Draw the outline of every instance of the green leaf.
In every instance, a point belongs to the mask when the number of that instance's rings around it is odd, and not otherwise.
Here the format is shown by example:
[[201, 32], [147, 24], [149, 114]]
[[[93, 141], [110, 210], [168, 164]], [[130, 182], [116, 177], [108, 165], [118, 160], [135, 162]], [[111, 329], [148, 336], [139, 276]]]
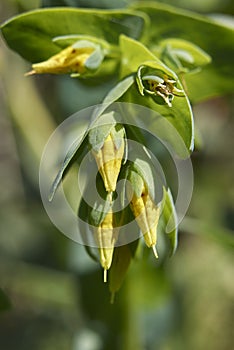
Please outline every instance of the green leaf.
[[127, 169], [127, 180], [130, 182], [131, 186], [131, 187], [137, 197], [140, 197], [142, 193], [142, 189], [144, 188], [144, 182], [145, 182], [141, 174], [138, 169], [133, 165], [135, 164], [130, 163]]
[[105, 108], [105, 109], [114, 102], [118, 100], [129, 88], [132, 84], [133, 84], [134, 80], [133, 76], [130, 76], [121, 81], [112, 89], [110, 91], [106, 96], [104, 100], [103, 101], [103, 105]]
[[[112, 204], [110, 200], [109, 194], [105, 190], [104, 186], [103, 181], [99, 173], [98, 172], [96, 180], [96, 187], [100, 196], [100, 197], [96, 198], [90, 191], [90, 183], [88, 183], [84, 191], [83, 196], [80, 202], [78, 210], [78, 216], [86, 223], [93, 226], [99, 226], [104, 219], [106, 214], [109, 212]], [[81, 221], [80, 231], [84, 230], [84, 226]], [[89, 203], [86, 202], [85, 198], [89, 198]]]
[[[116, 124], [111, 130], [111, 135], [116, 149], [119, 150], [121, 146], [123, 141], [125, 142], [126, 141], [126, 137], [125, 128], [121, 125], [123, 124]], [[125, 152], [127, 155], [127, 151], [125, 148]], [[126, 145], [125, 146], [126, 148]]]
[[102, 147], [108, 135], [111, 135], [114, 143], [117, 150], [120, 148], [125, 137], [125, 130], [123, 126], [119, 123], [117, 121], [115, 117], [115, 113], [116, 112], [112, 111], [110, 112], [102, 115], [98, 118], [95, 121], [92, 125], [92, 127], [90, 130], [88, 135], [89, 143], [92, 149], [96, 152], [98, 152]]
[[[59, 43], [60, 46], [64, 48], [73, 44], [78, 41], [82, 40], [92, 42], [93, 44], [97, 44], [104, 48], [107, 51], [109, 51], [111, 47], [111, 45], [106, 41], [102, 39], [98, 38], [88, 35], [80, 34], [82, 35], [76, 34], [69, 34], [71, 35], [66, 35], [58, 36], [53, 38], [53, 42]], [[115, 47], [114, 45], [113, 48]]]
[[134, 82], [134, 78], [133, 76], [129, 76], [118, 83], [115, 87], [111, 89], [104, 99], [100, 107], [96, 110], [95, 115], [95, 120], [113, 103], [116, 101], [118, 101], [126, 92]]
[[120, 35], [120, 48], [122, 57], [121, 64], [121, 76], [123, 77], [137, 71], [139, 67], [144, 64], [152, 64], [152, 68], [160, 70], [166, 74], [175, 78], [177, 77], [175, 73], [168, 67], [159, 59], [144, 45], [140, 42], [128, 37], [124, 35]]
[[31, 11], [15, 17], [7, 21], [1, 26], [2, 34], [10, 48], [14, 50], [26, 59], [34, 63], [42, 61], [47, 59], [61, 50], [60, 42], [53, 42], [53, 38], [60, 36], [82, 34], [96, 37], [105, 40], [111, 44], [118, 45], [119, 35], [122, 33], [134, 38], [138, 38], [141, 36], [145, 22], [147, 17], [140, 13], [129, 10], [99, 10], [67, 8], [55, 8], [51, 9], [46, 9]]
[[159, 222], [159, 226], [162, 232], [166, 234], [166, 235], [169, 239], [171, 248], [171, 254], [172, 256], [175, 252], [177, 247], [178, 239], [178, 230], [177, 217], [173, 199], [169, 188], [167, 191], [164, 187], [163, 189], [163, 200], [161, 205], [162, 211]]
[[42, 0], [42, 7], [63, 6], [86, 7], [89, 8], [112, 8], [116, 9], [117, 8], [122, 8], [126, 6], [126, 0], [111, 0], [113, 1], [107, 0], [58, 0]]
[[[153, 118], [140, 120], [140, 125], [144, 125], [146, 130], [150, 130], [157, 135], [161, 134], [161, 136], [164, 140], [168, 141], [177, 153], [184, 157], [188, 156], [187, 150], [189, 151], [193, 150], [194, 134], [194, 127], [192, 110], [188, 99], [186, 96], [182, 97], [175, 96], [171, 108], [166, 105], [160, 105], [155, 102], [151, 96], [142, 96], [138, 90], [136, 84], [132, 84], [123, 97], [122, 100], [147, 107], [158, 113], [159, 117], [158, 121]], [[132, 74], [137, 72], [138, 68], [142, 65], [148, 66], [156, 75], [160, 72], [165, 74], [177, 81], [177, 87], [183, 90], [183, 88], [175, 73], [156, 57], [142, 44], [125, 36], [121, 36], [120, 40], [120, 44], [122, 56], [122, 66], [121, 70], [122, 74]], [[138, 123], [137, 118], [140, 118], [136, 116], [135, 118], [136, 124]], [[160, 120], [160, 116], [166, 119], [164, 120]], [[167, 126], [170, 122], [171, 126]]]
[[[155, 197], [155, 185], [154, 187], [155, 178], [153, 168], [151, 165], [150, 159], [151, 158], [147, 157], [147, 161], [139, 158], [134, 159], [134, 164], [131, 164], [130, 167], [131, 170], [129, 171], [130, 181], [132, 184], [133, 189], [138, 197], [140, 197], [142, 193], [143, 181], [147, 186], [153, 200]], [[144, 155], [147, 156], [147, 154]]]
[[137, 71], [137, 70], [142, 63], [148, 60], [150, 61], [154, 60], [158, 61], [158, 60], [153, 53], [148, 50], [145, 46], [138, 41], [132, 40], [124, 35], [120, 35], [120, 48], [122, 56], [121, 63], [121, 74], [120, 74], [122, 78]]
[[102, 178], [101, 178], [100, 174], [98, 174], [96, 183], [97, 189], [103, 200], [101, 202], [100, 198], [95, 198], [94, 202], [90, 208], [89, 206], [89, 211], [88, 218], [86, 219], [91, 225], [95, 226], [99, 226], [102, 222], [104, 219], [106, 215], [110, 210], [112, 205], [108, 192], [105, 190]]
[[109, 274], [109, 288], [111, 293], [112, 293], [111, 300], [112, 304], [114, 301], [114, 297], [115, 293], [119, 290], [122, 285], [128, 269], [133, 255], [130, 246], [132, 244], [127, 244], [117, 247], [115, 247], [113, 257], [112, 263]]
[[94, 124], [88, 135], [89, 143], [92, 149], [97, 152], [101, 149], [104, 143], [104, 142], [110, 133], [112, 128], [116, 125], [116, 121], [114, 118], [114, 112], [110, 112], [101, 116]]
[[[126, 91], [133, 82], [133, 77], [128, 77], [115, 86], [109, 93], [104, 100], [101, 106], [94, 110], [91, 122], [90, 121], [89, 125], [85, 124], [80, 128], [78, 133], [80, 136], [71, 146], [65, 158], [64, 159], [56, 177], [51, 187], [50, 195], [49, 196], [49, 200], [52, 201], [56, 191], [62, 180], [64, 174], [70, 163], [75, 156], [77, 152], [88, 133], [93, 128], [100, 117], [107, 107], [113, 103], [117, 99]], [[101, 141], [105, 135], [104, 134], [94, 133], [93, 136], [95, 136], [92, 142], [95, 144], [97, 141], [97, 136]], [[112, 114], [108, 114], [109, 116]], [[107, 125], [107, 129], [109, 128]], [[113, 117], [112, 120], [113, 123]]]
[[146, 45], [153, 49], [158, 43], [164, 39], [175, 37], [189, 41], [198, 46], [210, 55], [212, 59], [212, 64], [208, 65], [202, 69], [201, 73], [197, 74], [192, 74], [186, 75], [185, 80], [189, 97], [193, 102], [197, 102], [209, 98], [213, 96], [222, 95], [233, 92], [233, 85], [234, 73], [233, 66], [234, 48], [233, 44], [234, 40], [234, 30], [227, 26], [221, 24], [211, 18], [199, 15], [192, 12], [183, 10], [170, 6], [153, 2], [138, 2], [131, 7], [144, 12], [150, 17], [151, 23], [150, 30], [145, 33], [143, 40]]
[[67, 153], [64, 159], [56, 176], [52, 184], [49, 195], [49, 201], [52, 201], [56, 191], [61, 182], [66, 170], [74, 158], [84, 139], [87, 134], [88, 127], [86, 126], [85, 125], [83, 130], [79, 129], [79, 134], [80, 132], [81, 137], [77, 138], [73, 144], [72, 144]]

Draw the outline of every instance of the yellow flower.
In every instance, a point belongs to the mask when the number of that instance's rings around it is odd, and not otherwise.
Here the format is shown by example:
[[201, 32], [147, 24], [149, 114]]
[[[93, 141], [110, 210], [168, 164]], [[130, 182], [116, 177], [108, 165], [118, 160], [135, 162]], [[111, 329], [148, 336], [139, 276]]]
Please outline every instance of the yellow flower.
[[130, 206], [133, 213], [136, 219], [137, 223], [141, 230], [144, 237], [145, 242], [148, 247], [152, 248], [157, 259], [158, 256], [156, 250], [157, 236], [157, 227], [159, 219], [160, 213], [160, 206], [155, 204], [149, 192], [148, 187], [146, 183], [142, 177], [135, 170], [131, 169], [129, 174], [129, 179], [132, 186], [131, 191], [128, 187], [127, 194], [130, 201]]
[[105, 139], [103, 144], [101, 148], [97, 151], [93, 149], [92, 152], [94, 156], [100, 173], [104, 182], [105, 188], [107, 192], [111, 192], [115, 191], [118, 177], [122, 163], [122, 161], [124, 154], [125, 145], [124, 132], [124, 127], [120, 126], [121, 135], [116, 138], [116, 135], [114, 131], [117, 126], [114, 126], [111, 131]]
[[87, 61], [95, 51], [99, 51], [100, 55], [97, 60], [96, 64], [94, 64], [94, 69], [98, 68], [103, 58], [101, 54], [101, 47], [85, 40], [81, 40], [70, 46], [64, 49], [57, 54], [52, 56], [48, 60], [38, 63], [32, 65], [33, 70], [25, 75], [42, 74], [46, 73], [55, 74], [66, 74], [66, 73], [79, 75], [84, 73], [88, 70], [86, 65]]
[[114, 248], [118, 235], [118, 231], [114, 226], [114, 215], [112, 211], [109, 211], [106, 215], [104, 219], [99, 226], [94, 229], [95, 237], [99, 250], [100, 260], [101, 266], [103, 267], [104, 271], [104, 282], [107, 282], [107, 272], [109, 269], [111, 265], [113, 256]]

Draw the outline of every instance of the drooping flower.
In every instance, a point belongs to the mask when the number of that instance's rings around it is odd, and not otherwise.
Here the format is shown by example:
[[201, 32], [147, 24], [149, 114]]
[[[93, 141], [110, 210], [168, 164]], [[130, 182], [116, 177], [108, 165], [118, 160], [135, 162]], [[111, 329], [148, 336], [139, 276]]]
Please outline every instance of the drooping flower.
[[128, 179], [131, 186], [127, 188], [127, 195], [130, 202], [130, 206], [135, 217], [138, 225], [140, 228], [144, 237], [145, 242], [148, 247], [152, 248], [156, 257], [158, 257], [156, 249], [157, 237], [157, 227], [159, 219], [160, 213], [160, 206], [155, 203], [150, 193], [148, 185], [143, 177], [133, 164], [129, 166], [127, 179]]
[[[125, 149], [125, 131], [124, 127], [120, 124], [116, 124], [114, 125], [108, 125], [110, 126], [103, 125], [98, 127], [91, 130], [89, 134], [89, 140], [92, 148], [92, 152], [95, 158], [98, 168], [104, 182], [105, 188], [107, 192], [111, 192], [115, 191], [118, 177], [120, 170]], [[93, 140], [94, 138], [93, 136], [98, 130], [99, 136], [103, 133], [102, 142], [95, 145]]]
[[99, 226], [94, 228], [94, 233], [96, 242], [98, 246], [100, 259], [100, 263], [104, 270], [104, 282], [107, 282], [107, 272], [111, 266], [113, 255], [115, 244], [117, 240], [118, 236], [118, 231], [115, 227], [114, 220], [114, 214], [111, 209], [105, 216], [103, 221], [99, 224]]

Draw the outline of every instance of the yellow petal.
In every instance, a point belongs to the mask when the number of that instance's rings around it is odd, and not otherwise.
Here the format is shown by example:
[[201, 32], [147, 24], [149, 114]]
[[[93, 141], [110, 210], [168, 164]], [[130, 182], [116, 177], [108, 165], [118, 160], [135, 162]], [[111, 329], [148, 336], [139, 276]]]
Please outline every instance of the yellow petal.
[[86, 47], [74, 48], [73, 46], [69, 46], [57, 54], [49, 58], [48, 60], [38, 63], [32, 65], [33, 70], [25, 75], [39, 74], [48, 73], [54, 74], [77, 73], [81, 74], [86, 71], [85, 64], [86, 61], [95, 49], [92, 47]]
[[114, 213], [111, 212], [107, 213], [103, 221], [100, 225], [99, 227], [95, 228], [95, 238], [99, 249], [100, 261], [102, 268], [103, 266], [104, 272], [104, 282], [108, 281], [107, 280], [107, 271], [110, 268], [112, 261], [114, 249], [118, 234], [118, 232], [114, 227], [113, 218], [113, 214]]
[[104, 143], [102, 148], [97, 152], [93, 152], [94, 156], [96, 160], [99, 171], [103, 179], [106, 191], [111, 192], [115, 191], [118, 177], [121, 168], [124, 151], [125, 146], [124, 139], [122, 141], [121, 146], [117, 149], [113, 139], [112, 138], [111, 133], [106, 139]]

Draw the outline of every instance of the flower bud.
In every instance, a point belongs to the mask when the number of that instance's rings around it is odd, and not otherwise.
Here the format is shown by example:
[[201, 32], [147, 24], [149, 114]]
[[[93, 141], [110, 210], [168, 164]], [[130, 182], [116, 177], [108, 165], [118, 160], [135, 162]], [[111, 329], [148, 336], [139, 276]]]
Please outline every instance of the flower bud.
[[104, 282], [107, 282], [107, 272], [111, 266], [114, 249], [118, 234], [118, 230], [114, 227], [114, 215], [112, 211], [109, 211], [104, 218], [104, 219], [100, 224], [99, 226], [94, 229], [95, 239], [99, 249], [100, 261], [102, 268], [103, 266], [104, 272]]
[[103, 58], [102, 53], [100, 46], [96, 45], [91, 42], [85, 40], [81, 40], [66, 48], [61, 51], [57, 54], [52, 56], [48, 60], [38, 63], [32, 65], [33, 70], [25, 75], [42, 74], [46, 73], [55, 74], [66, 74], [66, 73], [78, 75], [86, 73], [89, 67], [87, 64], [88, 61], [95, 52], [100, 54], [95, 57], [96, 61], [96, 65], [93, 61], [92, 64], [94, 69], [98, 68]]
[[[104, 182], [105, 188], [107, 192], [111, 192], [115, 191], [118, 177], [120, 170], [124, 154], [125, 146], [125, 141], [124, 137], [125, 133], [123, 126], [119, 124], [115, 124], [117, 125], [112, 126], [107, 136], [105, 135], [103, 142], [97, 147], [92, 147], [92, 152], [94, 156], [100, 173]], [[105, 127], [105, 126], [99, 126], [98, 130], [100, 134]]]
[[140, 228], [144, 237], [145, 242], [147, 246], [152, 248], [156, 257], [158, 257], [156, 249], [157, 237], [157, 227], [159, 219], [160, 213], [160, 206], [155, 204], [149, 192], [148, 186], [141, 175], [132, 167], [131, 167], [129, 171], [128, 179], [131, 185], [131, 189], [127, 188], [127, 195], [130, 201], [130, 206], [135, 217], [138, 225]]

